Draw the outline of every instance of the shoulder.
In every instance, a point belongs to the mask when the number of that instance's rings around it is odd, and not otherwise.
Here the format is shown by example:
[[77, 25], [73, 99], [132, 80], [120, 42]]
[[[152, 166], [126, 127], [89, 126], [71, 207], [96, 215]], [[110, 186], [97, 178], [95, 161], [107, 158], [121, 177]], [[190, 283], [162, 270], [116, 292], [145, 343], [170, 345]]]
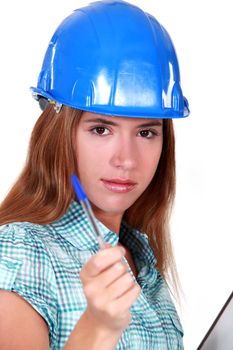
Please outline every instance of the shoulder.
[[0, 288], [8, 290], [15, 290], [22, 296], [30, 294], [46, 294], [50, 290], [49, 295], [55, 297], [56, 283], [53, 265], [46, 244], [46, 240], [43, 239], [43, 235], [48, 235], [46, 228], [41, 225], [24, 222], [15, 222], [0, 227]]
[[13, 249], [15, 253], [21, 250], [25, 250], [25, 252], [36, 251], [37, 253], [41, 251], [46, 251], [46, 245], [44, 239], [49, 232], [42, 225], [34, 224], [27, 222], [16, 222], [0, 226], [0, 254], [4, 252], [9, 252]]
[[42, 225], [32, 223], [28, 222], [14, 222], [9, 224], [1, 225], [0, 228], [0, 239], [4, 241], [4, 239], [11, 237], [14, 240], [23, 240], [27, 238], [33, 237], [35, 238], [41, 235], [41, 233], [45, 232], [46, 230], [44, 226]]
[[43, 239], [43, 234], [47, 235], [44, 227], [40, 225], [24, 222], [19, 223], [15, 222], [6, 225], [0, 226], [0, 266], [2, 269], [9, 268], [16, 273], [18, 269], [26, 271], [28, 274], [29, 270], [33, 274], [43, 266], [43, 270], [49, 273], [52, 269], [48, 252], [47, 253], [46, 243]]

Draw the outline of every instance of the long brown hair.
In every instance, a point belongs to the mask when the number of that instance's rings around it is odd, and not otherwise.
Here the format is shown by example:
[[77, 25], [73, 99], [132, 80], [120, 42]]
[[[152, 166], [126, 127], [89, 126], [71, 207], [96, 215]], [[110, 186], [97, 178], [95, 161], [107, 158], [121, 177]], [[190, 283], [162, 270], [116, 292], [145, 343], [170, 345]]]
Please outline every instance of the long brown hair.
[[[27, 160], [22, 172], [14, 185], [0, 206], [0, 224], [4, 224], [17, 221], [28, 221], [33, 223], [42, 224], [50, 223], [63, 215], [73, 199], [73, 192], [70, 182], [70, 176], [73, 172], [77, 172], [74, 145], [74, 134], [82, 111], [65, 106], [61, 109], [60, 113], [56, 113], [51, 105], [41, 115], [32, 131]], [[172, 119], [165, 119], [163, 125], [163, 147], [161, 156], [155, 176], [148, 188], [134, 204], [125, 212], [125, 218], [129, 224], [147, 234], [157, 259], [157, 267], [163, 276], [167, 277], [168, 270], [172, 271], [172, 281], [176, 281], [176, 273], [168, 227], [168, 221], [175, 193], [175, 145]]]

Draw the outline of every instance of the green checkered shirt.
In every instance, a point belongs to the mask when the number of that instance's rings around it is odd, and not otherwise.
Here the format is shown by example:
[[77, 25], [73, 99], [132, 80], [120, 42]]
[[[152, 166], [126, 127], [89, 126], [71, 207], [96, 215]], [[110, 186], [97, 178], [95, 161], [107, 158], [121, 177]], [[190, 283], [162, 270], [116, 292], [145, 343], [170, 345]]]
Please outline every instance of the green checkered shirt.
[[[50, 349], [57, 350], [62, 349], [76, 323], [86, 308], [86, 301], [79, 275], [81, 268], [98, 250], [98, 243], [89, 225], [81, 206], [73, 201], [64, 216], [51, 224], [41, 225], [24, 222], [5, 225], [0, 228], [0, 289], [16, 292], [31, 304], [36, 311], [44, 318], [49, 327]], [[123, 222], [119, 236], [107, 229], [102, 223], [98, 222], [106, 242], [114, 246], [120, 241], [124, 245], [131, 251], [138, 273], [137, 281], [142, 290], [140, 295], [131, 308], [132, 319], [130, 325], [123, 333], [116, 348], [118, 350], [178, 350], [183, 349], [182, 337], [183, 333], [180, 322], [165, 283], [159, 272], [155, 268], [155, 258], [152, 250], [149, 245], [147, 236], [136, 230], [132, 230]], [[82, 350], [82, 344], [78, 348]]]

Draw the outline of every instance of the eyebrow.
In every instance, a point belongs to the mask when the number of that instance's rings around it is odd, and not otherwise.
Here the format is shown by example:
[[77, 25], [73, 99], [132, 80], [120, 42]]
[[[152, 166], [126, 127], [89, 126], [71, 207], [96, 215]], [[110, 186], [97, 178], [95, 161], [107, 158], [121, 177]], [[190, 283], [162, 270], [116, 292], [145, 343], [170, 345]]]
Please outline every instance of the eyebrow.
[[[93, 119], [88, 119], [83, 122], [88, 123], [100, 123], [106, 125], [114, 126], [118, 126], [118, 124], [112, 121], [100, 118], [95, 118]], [[162, 122], [159, 120], [153, 120], [153, 121], [145, 123], [143, 123], [139, 125], [136, 126], [138, 127], [147, 127], [158, 126], [162, 126]]]

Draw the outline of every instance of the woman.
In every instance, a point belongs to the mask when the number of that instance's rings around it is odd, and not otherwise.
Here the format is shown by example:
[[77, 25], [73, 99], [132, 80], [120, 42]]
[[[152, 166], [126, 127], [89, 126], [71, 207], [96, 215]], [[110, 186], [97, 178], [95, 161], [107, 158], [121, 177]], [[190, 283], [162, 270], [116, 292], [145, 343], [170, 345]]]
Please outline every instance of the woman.
[[[22, 173], [0, 207], [0, 276], [0, 349], [83, 349], [183, 349], [182, 337], [183, 333], [176, 311], [169, 294], [166, 282], [170, 270], [175, 278], [171, 245], [168, 233], [168, 220], [175, 190], [174, 134], [171, 118], [186, 117], [190, 111], [180, 88], [178, 63], [171, 40], [164, 28], [150, 15], [123, 1], [99, 1], [76, 11], [64, 20], [55, 32], [47, 50], [36, 88], [32, 88], [33, 94], [44, 110], [37, 122], [32, 133], [27, 161]], [[99, 250], [98, 243], [89, 225], [81, 206], [75, 199], [70, 179], [72, 173], [78, 175], [90, 200], [105, 242], [105, 249]]]

